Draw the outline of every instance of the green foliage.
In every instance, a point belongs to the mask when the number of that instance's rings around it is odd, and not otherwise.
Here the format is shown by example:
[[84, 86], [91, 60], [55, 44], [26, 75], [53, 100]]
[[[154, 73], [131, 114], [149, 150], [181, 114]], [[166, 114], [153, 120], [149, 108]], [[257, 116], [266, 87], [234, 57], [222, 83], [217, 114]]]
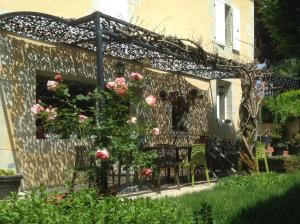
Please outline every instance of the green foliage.
[[[272, 67], [273, 73], [280, 76], [287, 77], [296, 78], [300, 78], [300, 60], [295, 58], [291, 58], [293, 59], [286, 59], [282, 61], [278, 64], [277, 65]], [[300, 56], [299, 57], [300, 59]]]
[[[10, 224], [15, 223], [54, 223], [83, 223], [103, 223], [107, 224], [120, 223], [142, 223], [140, 224], [149, 223], [171, 223], [185, 224], [198, 223], [205, 223], [209, 224], [214, 223], [220, 224], [245, 223], [261, 223], [268, 224], [295, 223], [299, 215], [297, 211], [299, 203], [300, 177], [300, 171], [286, 174], [267, 173], [243, 176], [234, 176], [223, 178], [218, 182], [216, 187], [209, 191], [200, 192], [184, 195], [179, 197], [154, 200], [148, 198], [131, 200], [127, 199], [110, 197], [103, 198], [98, 196], [95, 191], [82, 191], [69, 194], [65, 198], [49, 195], [44, 190], [33, 192], [28, 194], [22, 199], [18, 199], [17, 194], [13, 194], [12, 199], [0, 201], [0, 223]], [[286, 210], [284, 212], [273, 212]]]
[[260, 0], [256, 1], [259, 15], [262, 21], [269, 32], [271, 37], [277, 45], [277, 50], [285, 55], [285, 56], [299, 58], [300, 56], [300, 46], [299, 42], [300, 36], [300, 23], [299, 2], [294, 0]]
[[194, 217], [193, 224], [212, 224], [216, 223], [214, 221], [212, 207], [210, 204], [203, 202], [199, 211], [194, 211]]
[[16, 175], [15, 171], [10, 169], [0, 169], [0, 176], [11, 176]]
[[288, 121], [295, 118], [300, 117], [300, 90], [290, 90], [292, 91], [285, 92], [274, 98], [267, 98], [265, 101], [268, 108], [273, 114], [277, 114], [279, 123], [284, 124]]
[[103, 198], [99, 197], [95, 191], [82, 191], [73, 193], [64, 198], [55, 196], [48, 195], [45, 191], [42, 190], [25, 195], [25, 199], [18, 199], [18, 195], [14, 194], [11, 199], [0, 201], [0, 223], [11, 224], [16, 223], [20, 224], [35, 223], [59, 224], [62, 223], [66, 224], [70, 223], [83, 224], [120, 224], [144, 224], [146, 223], [161, 224], [191, 223], [180, 219], [177, 214], [176, 204], [170, 204], [164, 201], [152, 200], [148, 198], [144, 199], [137, 199], [133, 200], [113, 197], [107, 197]]
[[[119, 160], [122, 164], [134, 164], [136, 167], [148, 165], [152, 162], [153, 155], [141, 155], [139, 148], [139, 140], [141, 136], [150, 137], [151, 132], [150, 129], [156, 126], [152, 119], [152, 110], [146, 103], [143, 94], [143, 80], [133, 80], [129, 78], [124, 84], [118, 84], [122, 87], [126, 86], [126, 94], [117, 94], [117, 92], [109, 89], [101, 90], [97, 88], [86, 94], [81, 93], [74, 96], [70, 95], [68, 86], [61, 81], [59, 81], [56, 89], [52, 93], [52, 98], [59, 102], [55, 117], [51, 120], [49, 114], [46, 110], [38, 113], [37, 115], [45, 131], [51, 133], [60, 134], [63, 139], [73, 135], [80, 139], [85, 140], [95, 137], [94, 142], [94, 146], [90, 149], [91, 155], [95, 155], [96, 150], [106, 148], [109, 152], [111, 161]], [[45, 108], [52, 108], [44, 102], [39, 103]], [[79, 117], [83, 115], [87, 118], [80, 121]], [[130, 119], [133, 117], [137, 119], [133, 123]]]
[[[287, 157], [277, 156], [273, 156], [268, 158], [268, 161], [270, 170], [271, 170], [275, 172], [290, 172], [299, 171], [300, 169], [300, 156], [298, 155], [292, 155]], [[264, 168], [263, 161], [260, 161], [260, 170], [263, 170]]]

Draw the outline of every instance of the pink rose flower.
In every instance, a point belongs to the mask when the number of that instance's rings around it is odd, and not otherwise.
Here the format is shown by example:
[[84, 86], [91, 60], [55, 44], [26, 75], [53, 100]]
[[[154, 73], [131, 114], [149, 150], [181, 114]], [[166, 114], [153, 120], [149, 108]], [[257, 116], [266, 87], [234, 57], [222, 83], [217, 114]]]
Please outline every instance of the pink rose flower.
[[97, 158], [104, 161], [109, 159], [109, 152], [105, 149], [101, 150], [97, 150], [95, 155], [96, 157]]
[[48, 106], [50, 107], [45, 110], [48, 114], [48, 120], [54, 120], [57, 116], [57, 108], [52, 108], [52, 106]]
[[133, 80], [137, 81], [143, 79], [143, 76], [141, 74], [137, 73], [131, 73], [131, 75], [129, 77]]
[[40, 112], [44, 111], [44, 107], [42, 106], [38, 103], [34, 105], [33, 105], [30, 110], [31, 110], [31, 113], [35, 115], [39, 113]]
[[106, 84], [106, 88], [111, 90], [115, 87], [116, 83], [114, 82], [109, 82]]
[[126, 86], [126, 82], [124, 77], [119, 77], [121, 78], [116, 78], [115, 81], [116, 84], [125, 84]]
[[143, 168], [142, 172], [142, 176], [148, 177], [152, 176], [153, 171], [151, 170], [153, 169], [147, 168]]
[[88, 119], [88, 117], [84, 115], [80, 114], [79, 117], [79, 123], [82, 123]]
[[127, 89], [128, 91], [128, 85], [127, 87], [126, 83], [122, 83], [124, 84], [117, 84], [114, 88], [115, 93], [120, 96], [122, 96], [126, 95]]
[[47, 89], [50, 91], [55, 91], [58, 87], [59, 83], [55, 81], [51, 80], [48, 80], [47, 83]]
[[151, 108], [155, 108], [157, 105], [157, 100], [155, 96], [151, 95], [145, 98], [146, 102]]
[[64, 81], [62, 79], [62, 75], [58, 73], [57, 73], [54, 78], [54, 80], [59, 82], [60, 81]]
[[159, 135], [160, 133], [160, 129], [158, 128], [153, 128], [152, 130], [151, 128], [151, 133], [154, 135]]

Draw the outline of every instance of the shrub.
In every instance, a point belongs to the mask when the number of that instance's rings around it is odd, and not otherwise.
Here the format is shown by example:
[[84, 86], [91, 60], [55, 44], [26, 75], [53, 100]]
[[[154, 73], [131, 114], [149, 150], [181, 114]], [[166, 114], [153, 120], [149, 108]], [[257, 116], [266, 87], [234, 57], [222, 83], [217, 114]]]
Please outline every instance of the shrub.
[[161, 200], [153, 200], [148, 198], [132, 200], [128, 199], [113, 197], [107, 197], [103, 198], [98, 196], [96, 191], [84, 191], [72, 193], [66, 196], [62, 195], [49, 195], [44, 191], [37, 191], [26, 195], [24, 199], [19, 199], [15, 193], [9, 200], [0, 201], [0, 223], [8, 224], [13, 223], [60, 223], [69, 224], [67, 223], [86, 224], [93, 223], [102, 224], [100, 223], [111, 224], [118, 223], [127, 224], [164, 223], [164, 224], [187, 223], [192, 223], [186, 220], [182, 221], [179, 219], [178, 212], [174, 203], [171, 204]]
[[[300, 170], [300, 156], [298, 155], [294, 155], [292, 156], [284, 157], [280, 156], [276, 156], [270, 157], [268, 159], [269, 168], [271, 171], [278, 172], [291, 172], [295, 171]], [[264, 170], [265, 169], [263, 161], [259, 161], [260, 166], [260, 170]]]

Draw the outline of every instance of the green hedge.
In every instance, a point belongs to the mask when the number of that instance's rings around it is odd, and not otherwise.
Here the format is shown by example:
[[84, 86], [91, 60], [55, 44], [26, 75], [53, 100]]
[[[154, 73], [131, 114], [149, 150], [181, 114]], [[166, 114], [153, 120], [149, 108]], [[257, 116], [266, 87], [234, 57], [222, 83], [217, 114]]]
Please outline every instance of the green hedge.
[[[268, 162], [270, 171], [278, 172], [282, 173], [283, 172], [291, 172], [295, 171], [300, 170], [300, 156], [299, 155], [295, 155], [286, 157], [278, 156], [268, 157]], [[265, 168], [264, 161], [261, 160], [259, 161], [260, 171], [265, 171]]]
[[119, 223], [126, 224], [144, 224], [149, 223], [160, 224], [191, 223], [191, 220], [180, 220], [180, 212], [176, 208], [175, 202], [171, 204], [167, 202], [159, 200], [141, 199], [132, 200], [113, 197], [108, 197], [104, 198], [98, 197], [95, 191], [83, 191], [71, 194], [62, 199], [58, 196], [49, 196], [43, 190], [26, 195], [24, 199], [18, 199], [15, 194], [10, 200], [0, 200], [0, 224], [28, 224], [32, 223], [63, 224], [73, 223], [80, 224], [99, 224], [103, 223], [108, 224], [115, 224]]

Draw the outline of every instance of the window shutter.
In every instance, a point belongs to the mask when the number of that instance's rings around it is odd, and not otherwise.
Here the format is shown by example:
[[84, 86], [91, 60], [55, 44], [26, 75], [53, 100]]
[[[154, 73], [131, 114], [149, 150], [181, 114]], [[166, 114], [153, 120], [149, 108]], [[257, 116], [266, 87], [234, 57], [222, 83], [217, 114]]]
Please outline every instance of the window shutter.
[[3, 9], [0, 9], [0, 15], [3, 14], [7, 13], [9, 12]]
[[224, 0], [215, 0], [215, 39], [216, 43], [223, 45], [225, 45], [225, 4]]
[[103, 13], [122, 20], [127, 21], [128, 21], [128, 0], [93, 0], [92, 8]]
[[233, 49], [237, 51], [240, 51], [240, 40], [241, 36], [240, 31], [240, 10], [238, 8], [234, 7], [233, 10]]

